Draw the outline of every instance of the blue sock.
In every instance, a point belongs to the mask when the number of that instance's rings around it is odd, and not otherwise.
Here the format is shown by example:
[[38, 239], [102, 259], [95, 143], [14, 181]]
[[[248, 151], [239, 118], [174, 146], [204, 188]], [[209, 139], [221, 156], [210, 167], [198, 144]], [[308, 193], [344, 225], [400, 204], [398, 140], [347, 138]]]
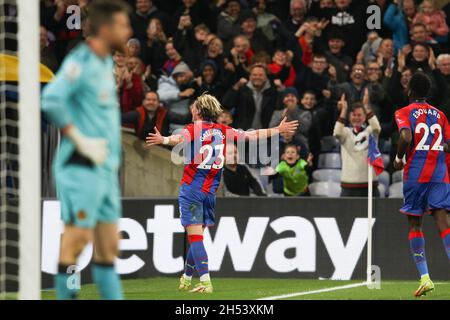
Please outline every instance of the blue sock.
[[441, 235], [442, 241], [443, 239], [444, 247], [445, 247], [448, 258], [450, 259], [450, 228], [448, 228], [442, 232]]
[[189, 238], [191, 245], [190, 249], [194, 258], [196, 269], [200, 277], [200, 280], [205, 279], [205, 277], [209, 276], [208, 262], [208, 258], [203, 242], [203, 236], [199, 235], [195, 235], [193, 236], [189, 236]]
[[119, 276], [114, 269], [114, 264], [102, 264], [92, 263], [91, 268], [92, 276], [95, 283], [100, 293], [101, 298], [105, 300], [123, 300], [123, 295], [122, 288]]
[[183, 273], [187, 276], [192, 276], [194, 272], [195, 268], [195, 262], [192, 251], [192, 246], [191, 246], [188, 251], [186, 259], [185, 268], [185, 272]]
[[79, 287], [80, 281], [78, 273], [67, 273], [68, 266], [60, 264], [58, 266], [58, 273], [56, 274], [54, 279], [55, 283], [56, 292], [56, 296], [58, 300], [73, 300], [77, 299], [79, 292]]
[[416, 232], [410, 231], [409, 236], [410, 245], [411, 253], [416, 264], [416, 266], [421, 276], [428, 275], [428, 270], [425, 252], [425, 242], [423, 234], [421, 231]]

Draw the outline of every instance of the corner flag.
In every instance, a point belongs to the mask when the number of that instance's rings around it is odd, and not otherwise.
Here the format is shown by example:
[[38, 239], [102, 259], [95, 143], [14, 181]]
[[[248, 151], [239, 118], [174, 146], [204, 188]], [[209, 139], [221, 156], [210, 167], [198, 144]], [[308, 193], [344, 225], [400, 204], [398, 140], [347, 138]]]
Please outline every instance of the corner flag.
[[369, 137], [368, 158], [368, 162], [374, 169], [377, 176], [381, 174], [384, 170], [384, 164], [382, 159], [381, 154], [378, 148], [375, 137], [371, 133]]

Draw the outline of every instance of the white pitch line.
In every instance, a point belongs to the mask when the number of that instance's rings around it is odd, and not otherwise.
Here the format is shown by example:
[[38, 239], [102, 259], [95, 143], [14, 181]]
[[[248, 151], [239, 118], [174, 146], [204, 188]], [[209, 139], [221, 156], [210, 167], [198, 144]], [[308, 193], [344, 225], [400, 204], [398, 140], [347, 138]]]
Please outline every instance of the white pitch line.
[[353, 288], [363, 286], [368, 284], [367, 282], [364, 282], [360, 283], [352, 284], [340, 286], [321, 289], [317, 290], [298, 292], [289, 294], [274, 296], [264, 298], [260, 298], [256, 300], [273, 300], [289, 298], [299, 296], [321, 293], [340, 290]]

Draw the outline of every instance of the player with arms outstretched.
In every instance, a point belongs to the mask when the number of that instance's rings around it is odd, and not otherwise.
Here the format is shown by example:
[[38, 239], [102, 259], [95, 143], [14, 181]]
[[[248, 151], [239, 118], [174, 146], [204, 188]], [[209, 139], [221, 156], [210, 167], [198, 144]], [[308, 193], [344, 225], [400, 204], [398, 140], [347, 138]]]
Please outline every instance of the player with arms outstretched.
[[208, 257], [203, 242], [203, 232], [205, 227], [214, 225], [215, 221], [214, 212], [216, 200], [215, 193], [220, 181], [225, 159], [227, 143], [234, 143], [240, 140], [249, 140], [264, 139], [281, 133], [294, 132], [298, 126], [298, 121], [287, 122], [285, 117], [278, 127], [245, 132], [223, 125], [215, 123], [216, 119], [222, 112], [221, 106], [216, 98], [208, 94], [203, 94], [192, 104], [191, 109], [193, 123], [186, 126], [181, 134], [176, 134], [169, 137], [164, 137], [155, 129], [155, 133], [150, 133], [146, 140], [149, 146], [159, 144], [174, 146], [186, 142], [185, 149], [188, 154], [180, 189], [179, 198], [181, 224], [186, 228], [190, 245], [186, 260], [185, 273], [181, 276], [179, 290], [190, 290], [193, 273], [195, 269], [200, 277], [200, 283], [190, 292], [211, 293], [213, 289], [208, 270]]
[[122, 291], [120, 279], [114, 268], [114, 261], [117, 255], [119, 238], [117, 224], [121, 211], [118, 171], [121, 159], [121, 145], [120, 112], [113, 69], [112, 52], [126, 50], [126, 42], [131, 34], [128, 15], [129, 7], [120, 0], [96, 0], [89, 3], [87, 25], [88, 38], [86, 42], [79, 45], [67, 56], [54, 80], [45, 87], [42, 99], [42, 108], [48, 120], [62, 130], [62, 137], [53, 168], [58, 195], [61, 205], [62, 219], [65, 225], [61, 241], [58, 272], [55, 278], [55, 286], [58, 299], [76, 299], [79, 290], [71, 284], [74, 274], [70, 267], [76, 265], [77, 258], [90, 241], [94, 241], [94, 256], [91, 268], [93, 278], [103, 299], [122, 299]]
[[[421, 277], [419, 288], [414, 292], [414, 296], [419, 297], [435, 289], [434, 285], [429, 276], [425, 251], [425, 243], [422, 228], [422, 216], [426, 213], [432, 214], [442, 237], [447, 254], [450, 260], [450, 226], [448, 214], [450, 207], [450, 195], [449, 176], [445, 160], [446, 156], [445, 152], [449, 152], [450, 128], [445, 114], [436, 108], [428, 104], [425, 100], [431, 87], [431, 81], [423, 72], [416, 72], [409, 82], [409, 97], [413, 103], [395, 112], [395, 118], [400, 134], [397, 153], [394, 163], [395, 169], [399, 170], [404, 169], [404, 204], [400, 211], [407, 215], [409, 224], [409, 237], [411, 253]], [[406, 154], [406, 164], [404, 158]]]

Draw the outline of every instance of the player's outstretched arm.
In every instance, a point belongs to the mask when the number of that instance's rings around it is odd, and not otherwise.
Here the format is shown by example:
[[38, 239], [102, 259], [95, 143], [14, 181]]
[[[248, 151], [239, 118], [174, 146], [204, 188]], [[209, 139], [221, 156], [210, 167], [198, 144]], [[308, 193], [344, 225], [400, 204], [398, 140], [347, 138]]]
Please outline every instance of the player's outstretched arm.
[[174, 146], [178, 144], [183, 142], [183, 136], [179, 134], [175, 135], [170, 135], [172, 136], [166, 137], [162, 136], [161, 134], [156, 127], [154, 128], [155, 132], [156, 133], [149, 133], [147, 137], [146, 138], [146, 145], [148, 146], [159, 145], [164, 144], [162, 145], [167, 145]]
[[398, 142], [398, 145], [396, 157], [394, 161], [394, 168], [397, 170], [402, 170], [405, 164], [404, 158], [406, 154], [406, 152], [410, 145], [412, 141], [412, 134], [410, 129], [405, 128], [401, 130], [400, 135]]
[[262, 129], [246, 132], [245, 133], [245, 139], [248, 140], [256, 140], [268, 138], [281, 133], [291, 133], [296, 131], [298, 127], [298, 120], [289, 121], [288, 122], [286, 117], [285, 116], [281, 122], [280, 122], [279, 126], [271, 128], [266, 129]]

